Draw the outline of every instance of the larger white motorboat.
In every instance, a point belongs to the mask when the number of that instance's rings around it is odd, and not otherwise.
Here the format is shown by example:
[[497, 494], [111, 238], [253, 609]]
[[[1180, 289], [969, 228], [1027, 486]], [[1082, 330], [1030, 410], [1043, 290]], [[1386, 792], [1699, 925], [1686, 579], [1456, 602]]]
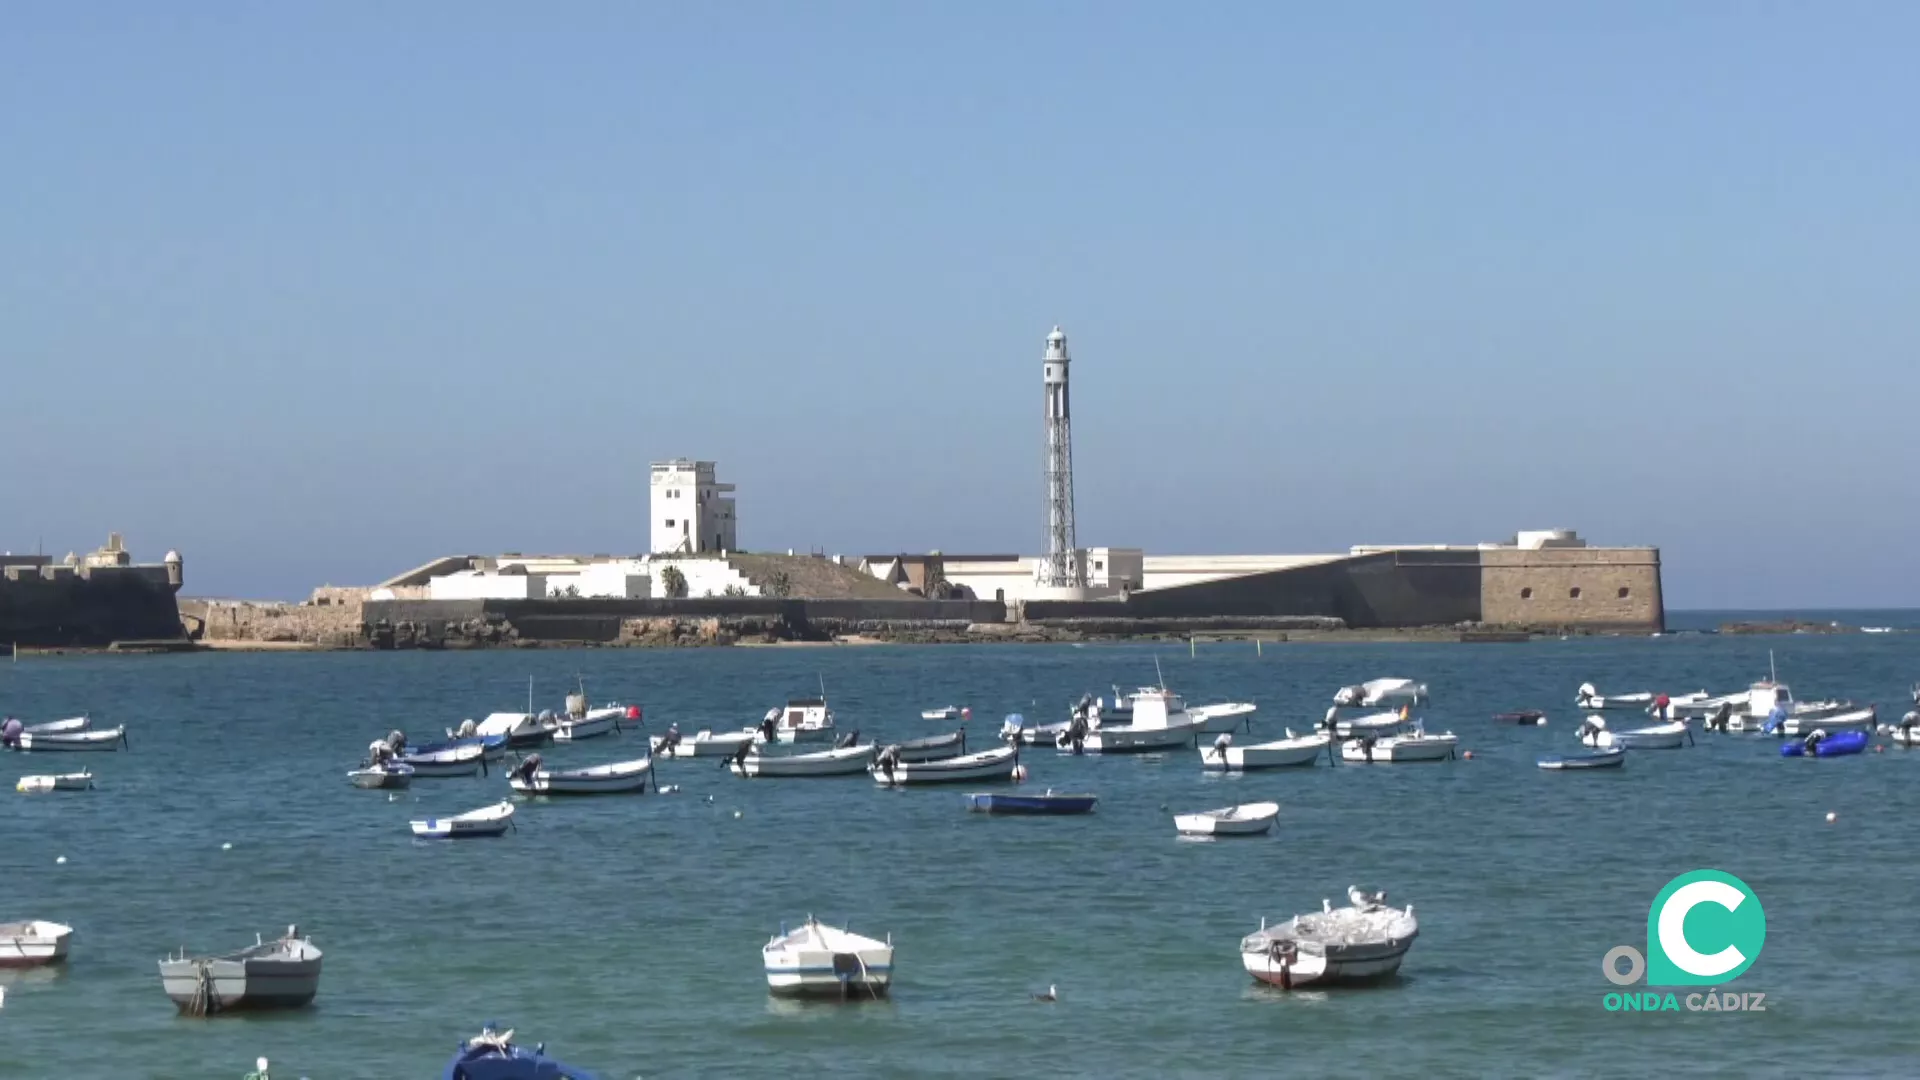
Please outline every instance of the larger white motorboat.
[[1386, 906], [1384, 892], [1368, 892], [1352, 886], [1349, 891], [1350, 906], [1335, 908], [1324, 900], [1322, 912], [1297, 915], [1285, 923], [1269, 927], [1264, 920], [1260, 929], [1242, 940], [1240, 949], [1245, 969], [1255, 980], [1287, 990], [1317, 985], [1369, 982], [1396, 974], [1419, 932], [1411, 904], [1402, 910]]
[[822, 924], [810, 915], [800, 927], [789, 932], [785, 926], [763, 948], [763, 965], [770, 991], [777, 994], [844, 997], [885, 995], [891, 984], [893, 952], [890, 935], [883, 941]]
[[769, 709], [758, 728], [762, 741], [786, 743], [831, 742], [835, 735], [834, 717], [825, 698], [791, 699], [784, 708]]
[[1161, 752], [1190, 746], [1201, 731], [1201, 723], [1194, 718], [1178, 695], [1164, 688], [1147, 688], [1133, 695], [1129, 723], [1108, 724], [1096, 710], [1078, 712], [1056, 739], [1056, 746], [1078, 753], [1140, 753]]

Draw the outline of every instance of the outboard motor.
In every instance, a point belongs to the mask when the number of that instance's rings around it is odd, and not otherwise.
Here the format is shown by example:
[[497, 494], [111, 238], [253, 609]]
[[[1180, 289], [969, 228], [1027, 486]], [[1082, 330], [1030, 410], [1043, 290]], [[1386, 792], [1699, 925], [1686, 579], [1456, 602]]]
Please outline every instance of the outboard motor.
[[896, 767], [900, 762], [900, 748], [896, 745], [890, 745], [881, 751], [876, 759], [876, 764], [882, 769], [890, 783], [894, 780]]
[[542, 758], [540, 754], [534, 753], [526, 756], [509, 774], [509, 779], [518, 779], [524, 782], [529, 781], [542, 764]]
[[1373, 734], [1364, 734], [1358, 740], [1362, 750], [1364, 759], [1368, 764], [1373, 762], [1373, 749], [1376, 740]]
[[1226, 759], [1225, 755], [1232, 742], [1232, 733], [1223, 733], [1217, 737], [1213, 745], [1215, 759], [1224, 764]]
[[465, 720], [458, 726], [456, 738], [473, 738], [477, 731], [477, 725], [475, 721], [469, 718]]
[[1711, 717], [1704, 724], [1705, 729], [1711, 731], [1716, 730], [1724, 733], [1729, 731], [1732, 708], [1731, 702], [1722, 702]]
[[367, 768], [376, 767], [384, 764], [395, 754], [388, 741], [376, 739], [369, 744], [367, 758], [365, 764]]
[[1588, 703], [1598, 696], [1596, 687], [1590, 683], [1583, 683], [1578, 689], [1576, 696], [1576, 706], [1581, 707], [1586, 707]]
[[852, 748], [858, 745], [859, 735], [858, 729], [855, 730], [843, 736], [836, 741], [834, 745], [836, 749]]
[[741, 745], [735, 753], [722, 761], [721, 767], [726, 769], [730, 765], [743, 767], [745, 761], [753, 752], [755, 748], [754, 743], [749, 740]]
[[384, 741], [386, 745], [395, 756], [404, 752], [408, 742], [407, 737], [402, 731], [396, 729], [389, 732]]
[[10, 717], [5, 720], [4, 724], [0, 724], [0, 744], [10, 747], [16, 745], [25, 726], [19, 719]]
[[1818, 745], [1828, 737], [1824, 729], [1817, 728], [1805, 737], [1803, 744], [1806, 756], [1815, 756]]
[[1596, 743], [1599, 735], [1606, 729], [1604, 720], [1596, 716], [1590, 716], [1583, 720], [1577, 733], [1579, 740], [1583, 743], [1591, 745]]
[[664, 756], [675, 756], [675, 752], [682, 738], [676, 723], [670, 726], [667, 732], [661, 736], [659, 744], [654, 753]]
[[770, 709], [763, 719], [760, 729], [764, 741], [771, 743], [776, 741], [778, 721], [780, 714], [780, 709]]

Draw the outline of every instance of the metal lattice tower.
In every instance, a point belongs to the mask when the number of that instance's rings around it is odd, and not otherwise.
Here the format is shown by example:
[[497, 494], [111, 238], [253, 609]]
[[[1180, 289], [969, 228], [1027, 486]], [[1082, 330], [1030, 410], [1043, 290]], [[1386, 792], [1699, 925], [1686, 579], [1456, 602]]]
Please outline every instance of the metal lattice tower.
[[1037, 584], [1048, 588], [1086, 588], [1086, 572], [1077, 548], [1074, 505], [1070, 426], [1069, 359], [1065, 335], [1057, 325], [1048, 336], [1042, 365], [1046, 404], [1046, 459], [1048, 526], [1048, 549], [1036, 572]]

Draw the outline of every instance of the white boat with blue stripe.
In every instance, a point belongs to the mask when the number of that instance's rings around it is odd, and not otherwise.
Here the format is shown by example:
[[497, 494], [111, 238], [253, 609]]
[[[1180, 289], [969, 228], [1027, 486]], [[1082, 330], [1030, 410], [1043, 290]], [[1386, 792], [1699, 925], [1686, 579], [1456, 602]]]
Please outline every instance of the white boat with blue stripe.
[[811, 914], [803, 925], [789, 932], [785, 926], [763, 948], [764, 969], [771, 993], [786, 995], [811, 995], [844, 998], [878, 997], [887, 994], [891, 983], [893, 951], [890, 935], [883, 941], [819, 923]]

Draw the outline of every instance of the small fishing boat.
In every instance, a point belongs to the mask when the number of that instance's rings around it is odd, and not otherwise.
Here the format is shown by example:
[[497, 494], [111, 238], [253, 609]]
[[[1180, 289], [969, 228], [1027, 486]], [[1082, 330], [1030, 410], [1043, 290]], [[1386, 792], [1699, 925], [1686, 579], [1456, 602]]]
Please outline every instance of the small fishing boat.
[[1409, 733], [1375, 738], [1366, 736], [1342, 742], [1341, 757], [1345, 762], [1373, 764], [1384, 763], [1430, 762], [1451, 759], [1454, 755], [1458, 739], [1451, 731], [1437, 735], [1426, 734], [1417, 724]]
[[872, 745], [848, 747], [791, 755], [768, 755], [760, 753], [757, 746], [750, 744], [741, 748], [727, 764], [735, 775], [752, 778], [783, 778], [824, 777], [856, 775], [867, 770], [875, 758], [878, 748]]
[[432, 839], [455, 839], [502, 836], [511, 826], [515, 808], [511, 802], [504, 801], [498, 804], [445, 818], [433, 818], [410, 821], [410, 827], [416, 837]]
[[36, 734], [58, 734], [85, 731], [90, 725], [90, 717], [84, 715], [76, 717], [27, 725], [22, 730], [27, 733]]
[[1601, 695], [1593, 684], [1589, 682], [1581, 685], [1577, 690], [1575, 704], [1577, 708], [1596, 711], [1614, 709], [1645, 709], [1653, 703], [1655, 696], [1652, 692], [1638, 692], [1616, 695]]
[[1410, 725], [1413, 721], [1410, 707], [1404, 705], [1395, 710], [1374, 712], [1362, 716], [1342, 719], [1338, 717], [1339, 707], [1330, 708], [1318, 727], [1323, 732], [1330, 732], [1341, 738], [1379, 737]]
[[775, 994], [818, 995], [840, 997], [885, 995], [891, 983], [893, 951], [890, 935], [884, 941], [852, 933], [846, 929], [826, 926], [810, 915], [799, 928], [790, 932], [784, 927], [763, 948], [763, 965], [770, 990]]
[[1780, 752], [1783, 757], [1834, 757], [1863, 753], [1869, 741], [1869, 733], [1859, 730], [1846, 730], [1830, 733], [1822, 729], [1816, 729], [1802, 738], [1790, 738], [1780, 744]]
[[506, 738], [508, 749], [521, 749], [545, 746], [553, 741], [554, 731], [550, 724], [543, 723], [536, 714], [515, 712], [496, 712], [477, 722], [470, 719], [464, 721], [455, 729], [450, 729], [446, 732], [448, 740], [459, 740], [479, 737], [502, 736]]
[[1676, 721], [1620, 731], [1607, 730], [1605, 719], [1594, 714], [1583, 721], [1577, 733], [1578, 739], [1585, 745], [1601, 748], [1642, 749], [1672, 749], [1682, 747], [1683, 743], [1692, 739], [1690, 727], [1685, 721]]
[[1008, 714], [999, 732], [1002, 741], [1019, 745], [1056, 745], [1059, 737], [1073, 725], [1073, 720], [1034, 725], [1028, 723], [1022, 714]]
[[1213, 746], [1200, 749], [1202, 768], [1209, 771], [1249, 771], [1272, 768], [1313, 765], [1331, 744], [1331, 739], [1322, 733], [1296, 737], [1289, 728], [1284, 739], [1238, 746], [1231, 744], [1231, 735], [1224, 735]]
[[1097, 802], [1097, 796], [1090, 794], [1057, 794], [1049, 789], [1043, 794], [1001, 793], [973, 793], [966, 796], [969, 810], [982, 813], [1008, 815], [1071, 815], [1091, 812]]
[[1264, 834], [1272, 829], [1280, 807], [1271, 801], [1222, 808], [1203, 812], [1178, 815], [1174, 818], [1177, 833], [1188, 836], [1239, 836]]
[[482, 759], [488, 762], [501, 761], [509, 750], [507, 735], [492, 735], [452, 739], [409, 748], [404, 742], [393, 748], [397, 754], [402, 753], [417, 755], [435, 754], [443, 751], [464, 749], [477, 746], [482, 749]]
[[0, 968], [27, 967], [56, 964], [66, 960], [72, 932], [72, 927], [42, 919], [0, 923]]
[[1404, 678], [1378, 678], [1361, 684], [1339, 688], [1332, 700], [1336, 706], [1370, 708], [1397, 702], [1415, 706], [1426, 704], [1430, 701], [1426, 685]]
[[578, 716], [566, 715], [556, 717], [551, 724], [553, 739], [558, 742], [575, 742], [607, 734], [621, 732], [621, 720], [629, 718], [629, 708], [622, 706], [607, 706], [586, 710]]
[[834, 740], [835, 730], [834, 717], [824, 697], [819, 698], [791, 699], [784, 708], [770, 709], [763, 718], [759, 728], [763, 741], [786, 743], [830, 742]]
[[1252, 714], [1258, 709], [1253, 703], [1222, 703], [1190, 708], [1186, 710], [1189, 718], [1194, 721], [1200, 734], [1219, 734], [1242, 730], [1250, 731]]
[[1359, 983], [1383, 979], [1396, 973], [1419, 932], [1412, 906], [1397, 910], [1385, 905], [1385, 893], [1349, 888], [1350, 906], [1335, 909], [1327, 899], [1321, 912], [1297, 915], [1286, 923], [1269, 927], [1263, 919], [1261, 929], [1241, 940], [1241, 953], [1245, 969], [1258, 981], [1284, 989], [1342, 983]]
[[1873, 707], [1858, 709], [1842, 707], [1833, 711], [1813, 710], [1801, 715], [1792, 715], [1773, 732], [1788, 737], [1801, 737], [1820, 729], [1830, 735], [1846, 732], [1870, 733], [1878, 727], [1877, 709]]
[[[1885, 725], [1880, 728], [1880, 732], [1888, 735], [1895, 744], [1907, 746], [1920, 746], [1920, 709], [1906, 712], [1897, 724]], [[1920, 705], [1920, 687], [1915, 690], [1916, 703]]]
[[95, 731], [91, 730], [69, 731], [47, 734], [38, 734], [23, 730], [16, 734], [8, 745], [14, 750], [28, 752], [109, 752], [116, 751], [127, 745], [125, 725], [110, 729]]
[[754, 743], [758, 736], [754, 730], [717, 733], [704, 729], [689, 738], [681, 736], [674, 727], [664, 735], [651, 737], [649, 743], [653, 756], [671, 758], [712, 757], [727, 757]]
[[509, 784], [516, 791], [527, 794], [554, 795], [582, 795], [644, 792], [652, 767], [652, 757], [647, 757], [583, 768], [552, 770], [544, 768], [541, 754], [529, 755], [508, 774]]
[[1613, 748], [1582, 754], [1543, 757], [1538, 760], [1537, 764], [1540, 769], [1560, 771], [1619, 768], [1625, 763], [1625, 749]]
[[441, 778], [471, 776], [486, 771], [486, 747], [478, 741], [470, 741], [465, 744], [436, 750], [409, 753], [398, 756], [394, 761], [412, 768], [415, 778]]
[[1018, 765], [1016, 747], [1004, 746], [983, 751], [935, 761], [909, 762], [898, 760], [883, 749], [867, 769], [876, 782], [884, 786], [899, 786], [989, 780], [1011, 780]]
[[299, 934], [297, 927], [289, 926], [286, 936], [273, 942], [257, 941], [256, 945], [233, 953], [208, 957], [189, 957], [183, 952], [158, 963], [164, 991], [183, 1013], [197, 1016], [241, 1009], [297, 1008], [309, 1004], [318, 992], [323, 952]]
[[898, 760], [905, 762], [926, 762], [959, 756], [966, 753], [966, 733], [964, 728], [947, 734], [920, 738], [891, 744], [889, 748], [898, 751]]
[[1544, 726], [1547, 722], [1546, 713], [1536, 710], [1521, 710], [1494, 714], [1492, 718], [1495, 723], [1519, 726]]
[[966, 708], [950, 705], [940, 708], [923, 710], [920, 717], [924, 720], [942, 722], [947, 722], [958, 720], [963, 722], [970, 718], [970, 708]]
[[93, 775], [88, 770], [74, 773], [24, 776], [17, 783], [16, 788], [18, 792], [35, 793], [57, 791], [74, 791], [89, 790], [93, 788]]
[[353, 786], [364, 789], [405, 789], [409, 787], [415, 774], [415, 767], [396, 761], [379, 761], [349, 772], [347, 776]]
[[496, 1023], [490, 1021], [484, 1027], [480, 1035], [463, 1041], [441, 1074], [441, 1080], [596, 1080], [593, 1074], [547, 1056], [543, 1043], [530, 1050], [512, 1042], [513, 1030], [498, 1031]]

